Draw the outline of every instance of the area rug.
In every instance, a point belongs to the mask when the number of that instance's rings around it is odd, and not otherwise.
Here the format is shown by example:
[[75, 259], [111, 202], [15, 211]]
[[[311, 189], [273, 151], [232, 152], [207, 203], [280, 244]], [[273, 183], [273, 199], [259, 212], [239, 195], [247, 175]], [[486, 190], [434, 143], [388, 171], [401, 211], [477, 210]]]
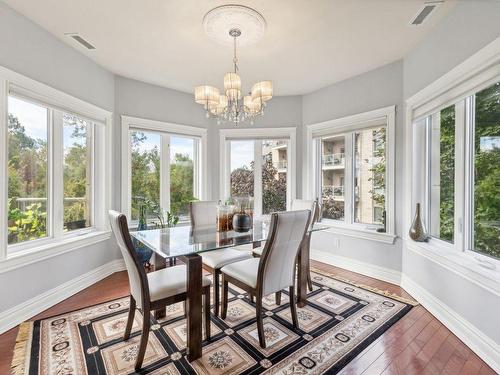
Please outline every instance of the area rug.
[[[265, 313], [264, 328], [267, 345], [266, 350], [259, 347], [254, 306], [244, 292], [231, 285], [227, 319], [223, 320], [212, 315], [211, 340], [204, 342], [202, 358], [190, 363], [185, 359], [186, 333], [183, 303], [172, 305], [167, 310], [167, 318], [157, 321], [151, 317], [151, 330], [143, 366], [142, 374], [318, 374], [338, 372], [351, 360], [412, 308], [413, 302], [390, 294], [350, 283], [316, 270], [312, 273], [314, 290], [308, 294], [306, 307], [298, 309], [299, 329], [295, 330], [292, 326], [287, 294], [283, 293], [281, 305], [277, 306], [273, 295], [264, 300]], [[26, 322], [21, 325], [16, 345], [12, 369], [14, 374], [132, 374], [138, 345], [142, 314], [136, 313], [131, 340], [122, 340], [129, 304], [128, 297], [115, 300], [42, 320]]]

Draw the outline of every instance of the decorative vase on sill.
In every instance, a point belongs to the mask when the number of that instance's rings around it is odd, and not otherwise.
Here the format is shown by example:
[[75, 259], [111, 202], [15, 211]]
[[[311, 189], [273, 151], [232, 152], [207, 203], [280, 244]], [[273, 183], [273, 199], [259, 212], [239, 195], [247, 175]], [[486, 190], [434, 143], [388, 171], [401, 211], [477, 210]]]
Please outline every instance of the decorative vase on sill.
[[[149, 262], [152, 256], [153, 252], [152, 250], [141, 242], [133, 238], [132, 240], [137, 254], [140, 262], [149, 267]], [[146, 206], [143, 202], [139, 208], [139, 220], [137, 229], [138, 231], [143, 230], [147, 230], [146, 211]]]
[[421, 215], [421, 208], [420, 203], [417, 203], [416, 206], [415, 216], [412, 223], [411, 227], [409, 231], [409, 235], [411, 239], [417, 242], [428, 242], [428, 235], [424, 224]]

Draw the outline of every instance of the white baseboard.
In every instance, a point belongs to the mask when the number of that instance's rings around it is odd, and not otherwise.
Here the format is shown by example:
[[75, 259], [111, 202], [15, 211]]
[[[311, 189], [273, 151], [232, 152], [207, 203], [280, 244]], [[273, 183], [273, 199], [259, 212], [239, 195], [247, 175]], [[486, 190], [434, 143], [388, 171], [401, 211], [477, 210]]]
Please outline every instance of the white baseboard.
[[77, 293], [108, 276], [114, 273], [125, 269], [124, 261], [120, 259], [109, 262], [52, 289], [0, 313], [0, 334], [31, 318], [52, 306]]
[[329, 253], [324, 251], [311, 249], [311, 259], [336, 266], [342, 268], [384, 281], [398, 285], [401, 283], [401, 272], [383, 267], [341, 256]]
[[436, 297], [403, 273], [401, 282], [401, 286], [444, 325], [451, 331], [492, 368], [496, 372], [500, 373], [500, 345], [488, 337], [481, 331], [468, 321], [458, 314]]

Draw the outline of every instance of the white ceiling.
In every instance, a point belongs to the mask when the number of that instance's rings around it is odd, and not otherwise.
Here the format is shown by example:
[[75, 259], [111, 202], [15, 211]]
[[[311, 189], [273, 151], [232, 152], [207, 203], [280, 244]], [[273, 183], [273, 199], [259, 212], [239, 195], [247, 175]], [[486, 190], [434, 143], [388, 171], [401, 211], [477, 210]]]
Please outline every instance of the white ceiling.
[[[239, 0], [238, 4], [249, 6], [261, 13], [267, 21], [267, 29], [263, 39], [256, 44], [239, 50], [240, 70], [245, 90], [249, 90], [254, 81], [273, 80], [276, 95], [289, 95], [304, 94], [381, 66], [401, 58], [419, 42], [454, 5], [455, 0], [448, 0], [436, 10], [424, 24], [418, 27], [409, 26], [409, 22], [423, 6], [424, 0]], [[233, 1], [209, 0], [3, 0], [8, 4], [99, 64], [117, 74], [191, 93], [195, 85], [206, 84], [222, 87], [222, 75], [232, 67], [232, 48], [213, 43], [204, 32], [201, 20], [208, 10]], [[78, 33], [95, 46], [96, 50], [88, 51], [64, 33]]]

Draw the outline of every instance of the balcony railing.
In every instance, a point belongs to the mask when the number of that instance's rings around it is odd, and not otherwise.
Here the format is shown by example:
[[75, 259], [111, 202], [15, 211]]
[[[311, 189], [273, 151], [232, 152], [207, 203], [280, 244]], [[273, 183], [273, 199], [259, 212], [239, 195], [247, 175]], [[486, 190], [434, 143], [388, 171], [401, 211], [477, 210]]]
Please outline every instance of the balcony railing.
[[334, 154], [324, 154], [322, 157], [322, 165], [325, 166], [344, 166], [345, 162], [345, 154], [343, 153], [336, 153]]
[[344, 186], [337, 186], [327, 185], [322, 187], [322, 190], [323, 196], [332, 196], [335, 198], [343, 198], [344, 196]]
[[286, 169], [287, 167], [287, 161], [285, 160], [281, 160], [283, 161], [274, 162], [273, 164], [276, 169]]
[[[47, 199], [48, 198], [43, 197], [39, 198], [35, 197], [26, 197], [22, 198], [15, 198], [15, 200], [17, 207], [18, 208], [23, 211], [26, 210], [26, 207], [33, 204], [37, 203], [41, 203], [42, 207], [46, 205]], [[65, 197], [64, 200], [64, 204], [69, 203], [82, 202], [86, 201], [86, 197]]]

